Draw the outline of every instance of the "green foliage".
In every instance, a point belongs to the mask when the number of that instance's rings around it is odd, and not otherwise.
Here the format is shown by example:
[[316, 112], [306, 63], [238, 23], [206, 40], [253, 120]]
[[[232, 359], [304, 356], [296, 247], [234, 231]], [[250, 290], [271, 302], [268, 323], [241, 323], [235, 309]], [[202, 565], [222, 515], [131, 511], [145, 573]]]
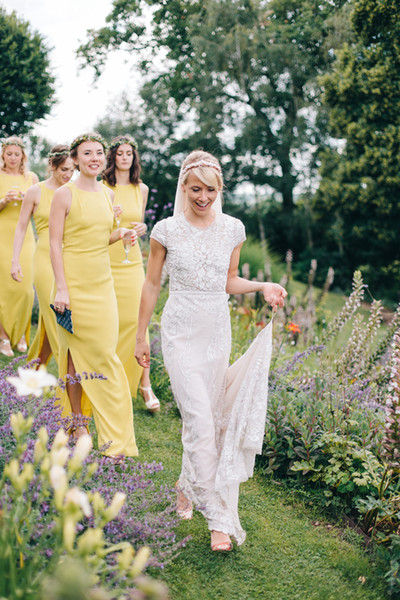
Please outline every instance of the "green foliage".
[[[49, 450], [47, 430], [42, 426], [35, 442], [33, 458], [30, 462], [23, 456], [27, 449], [33, 418], [18, 413], [11, 416], [11, 424], [17, 441], [14, 457], [6, 464], [0, 480], [1, 509], [0, 518], [0, 564], [1, 568], [0, 589], [1, 596], [13, 600], [19, 599], [36, 600], [43, 586], [53, 588], [53, 599], [65, 598], [71, 588], [62, 582], [68, 570], [65, 563], [81, 576], [73, 583], [75, 598], [83, 597], [96, 587], [104, 599], [108, 598], [107, 587], [118, 585], [115, 594], [119, 597], [129, 597], [129, 591], [123, 594], [130, 581], [140, 576], [150, 555], [149, 549], [144, 547], [136, 554], [132, 546], [127, 541], [112, 545], [105, 541], [103, 529], [118, 513], [124, 501], [125, 494], [116, 495], [108, 507], [99, 492], [85, 493], [78, 487], [90, 481], [97, 468], [97, 463], [83, 464], [91, 448], [91, 440], [87, 435], [90, 445], [83, 438], [71, 456], [67, 446], [68, 436], [60, 428]], [[93, 526], [89, 527], [77, 538], [77, 527], [84, 518], [93, 515]], [[108, 565], [107, 557], [112, 553], [116, 561]], [[57, 595], [54, 587], [56, 582], [61, 585]], [[166, 598], [160, 593], [150, 597]], [[152, 585], [149, 581], [146, 588], [151, 589]], [[47, 504], [46, 511], [40, 508]], [[143, 585], [138, 581], [139, 589]]]
[[335, 269], [341, 281], [357, 268], [361, 269], [374, 294], [384, 285], [388, 297], [397, 300], [400, 253], [398, 241], [398, 224], [400, 220], [400, 206], [397, 200], [400, 192], [400, 27], [399, 20], [400, 2], [396, 0], [355, 0], [352, 24], [357, 42], [340, 50], [332, 73], [322, 79], [325, 103], [329, 110], [332, 135], [345, 140], [343, 151], [327, 150], [323, 156], [321, 171], [322, 178], [315, 205], [318, 223], [323, 224], [323, 236], [318, 236], [317, 243], [336, 253]]
[[50, 73], [49, 51], [41, 35], [35, 32], [31, 32], [28, 23], [22, 20], [13, 11], [10, 15], [0, 6], [0, 53], [1, 57], [0, 70], [0, 134], [5, 137], [14, 134], [23, 134], [31, 129], [35, 121], [49, 113], [54, 101], [54, 78]]
[[312, 482], [319, 484], [326, 488], [326, 496], [332, 496], [336, 492], [343, 497], [358, 497], [378, 488], [379, 475], [383, 470], [383, 466], [372, 452], [365, 448], [360, 447], [358, 443], [347, 436], [339, 435], [335, 433], [324, 432], [312, 446], [311, 451], [316, 457], [299, 461], [295, 461], [291, 467], [291, 472], [299, 472]]
[[[285, 208], [290, 212], [293, 208], [293, 188], [300, 179], [312, 176], [315, 168], [315, 152], [324, 138], [326, 118], [317, 111], [319, 89], [315, 78], [327, 69], [331, 61], [329, 50], [340, 38], [334, 35], [339, 23], [335, 18], [348, 5], [348, 0], [338, 0], [316, 4], [311, 0], [272, 1], [267, 5], [260, 0], [247, 0], [243, 2], [208, 0], [202, 3], [185, 0], [173, 0], [167, 3], [147, 0], [115, 0], [105, 28], [89, 32], [89, 41], [77, 50], [83, 62], [100, 73], [109, 49], [122, 48], [135, 53], [137, 64], [147, 79], [142, 91], [147, 111], [164, 114], [170, 123], [171, 108], [175, 114], [172, 132], [168, 132], [164, 139], [183, 140], [180, 149], [186, 151], [199, 146], [223, 156], [227, 178], [231, 183], [250, 180], [256, 185], [269, 186], [278, 192]], [[297, 169], [295, 157], [306, 157], [307, 168]], [[155, 57], [162, 55], [162, 66], [157, 71]], [[146, 28], [146, 18], [151, 6], [152, 20]]]

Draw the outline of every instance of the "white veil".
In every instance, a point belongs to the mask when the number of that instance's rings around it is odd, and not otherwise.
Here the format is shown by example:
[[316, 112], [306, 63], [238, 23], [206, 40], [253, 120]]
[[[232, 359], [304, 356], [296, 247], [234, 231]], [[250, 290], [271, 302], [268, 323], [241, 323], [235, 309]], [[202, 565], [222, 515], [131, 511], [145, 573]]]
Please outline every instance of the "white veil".
[[[184, 211], [184, 207], [185, 203], [184, 193], [182, 189], [182, 175], [183, 167], [181, 167], [177, 185], [173, 214], [173, 216], [177, 216], [180, 213]], [[216, 215], [222, 213], [222, 203], [221, 194], [219, 191], [213, 205], [213, 209]], [[208, 166], [207, 164], [203, 166]]]

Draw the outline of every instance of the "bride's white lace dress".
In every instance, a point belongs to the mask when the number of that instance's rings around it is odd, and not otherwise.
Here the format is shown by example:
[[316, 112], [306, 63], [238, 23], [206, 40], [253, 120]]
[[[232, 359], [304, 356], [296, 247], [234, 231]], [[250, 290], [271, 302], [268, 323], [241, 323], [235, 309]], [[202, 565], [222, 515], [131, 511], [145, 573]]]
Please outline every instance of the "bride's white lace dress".
[[167, 249], [166, 266], [169, 276], [169, 297], [164, 309], [161, 324], [163, 357], [171, 382], [173, 393], [181, 414], [183, 423], [182, 437], [183, 447], [182, 469], [178, 484], [184, 493], [205, 516], [210, 530], [222, 531], [234, 537], [239, 545], [246, 538], [238, 517], [238, 485], [253, 474], [255, 454], [261, 451], [266, 416], [268, 373], [271, 350], [271, 324], [261, 331], [248, 350], [238, 361], [228, 368], [231, 345], [231, 333], [228, 295], [225, 290], [232, 251], [245, 240], [244, 226], [239, 220], [222, 213], [216, 214], [214, 222], [205, 229], [196, 228], [182, 214], [157, 222], [150, 235]]

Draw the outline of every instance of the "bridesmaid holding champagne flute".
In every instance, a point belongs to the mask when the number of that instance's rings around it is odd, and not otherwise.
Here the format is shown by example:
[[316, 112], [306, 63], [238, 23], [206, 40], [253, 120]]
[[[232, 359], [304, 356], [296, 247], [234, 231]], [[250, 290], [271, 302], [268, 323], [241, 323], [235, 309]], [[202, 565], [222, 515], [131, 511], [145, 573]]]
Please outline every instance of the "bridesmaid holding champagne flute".
[[69, 182], [74, 172], [74, 166], [69, 154], [69, 146], [61, 145], [55, 145], [48, 156], [48, 166], [49, 178], [29, 188], [23, 200], [19, 219], [14, 238], [14, 247], [11, 271], [11, 275], [15, 281], [22, 281], [24, 275], [20, 262], [21, 250], [27, 230], [30, 225], [31, 217], [34, 221], [37, 237], [37, 241], [33, 260], [34, 266], [34, 282], [39, 304], [39, 315], [37, 332], [29, 349], [28, 361], [39, 358], [39, 364], [47, 364], [52, 354], [58, 361], [58, 343], [55, 318], [50, 306], [50, 298], [53, 285], [53, 273], [49, 253], [49, 216], [52, 199], [56, 189]]
[[[139, 244], [130, 249], [130, 240], [124, 242], [125, 258], [121, 259], [121, 248], [118, 243], [109, 248], [114, 284], [117, 298], [119, 317], [119, 335], [117, 353], [123, 364], [129, 380], [131, 395], [136, 397], [138, 386], [148, 411], [153, 413], [160, 410], [160, 404], [151, 387], [149, 368], [142, 369], [134, 358], [134, 351], [140, 298], [145, 276], [141, 252]], [[106, 184], [114, 193], [114, 209], [115, 221], [118, 228], [120, 221], [126, 227], [130, 226], [134, 228], [140, 238], [147, 232], [147, 226], [143, 223], [148, 195], [148, 186], [144, 184], [140, 178], [141, 167], [139, 154], [136, 141], [131, 135], [122, 136], [118, 136], [112, 140], [107, 156], [107, 165], [103, 177]]]

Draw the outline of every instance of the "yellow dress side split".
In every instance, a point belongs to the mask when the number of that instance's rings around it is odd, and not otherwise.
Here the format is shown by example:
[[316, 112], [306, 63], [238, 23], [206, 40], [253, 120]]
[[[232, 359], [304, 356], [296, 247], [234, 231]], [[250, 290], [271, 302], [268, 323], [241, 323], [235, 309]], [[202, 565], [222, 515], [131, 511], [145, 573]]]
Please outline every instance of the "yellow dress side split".
[[[129, 251], [128, 258], [132, 264], [122, 264], [125, 254], [122, 241], [109, 246], [109, 251], [119, 314], [119, 334], [117, 348], [117, 353], [123, 365], [129, 381], [131, 396], [136, 397], [139, 383], [143, 370], [137, 362], [134, 355], [140, 300], [145, 276], [140, 246], [138, 241]], [[143, 210], [143, 200], [140, 185], [117, 185], [111, 188], [114, 192], [114, 205], [121, 205], [123, 209], [120, 226], [130, 228], [130, 222], [142, 222]]]
[[[22, 282], [16, 282], [10, 275], [15, 230], [17, 225], [21, 208], [20, 200], [16, 207], [12, 201], [0, 212], [0, 240], [1, 244], [0, 273], [0, 321], [10, 339], [11, 344], [14, 348], [24, 333], [29, 344], [30, 323], [34, 298], [33, 281], [33, 258], [35, 243], [32, 225], [29, 222], [20, 256], [20, 261], [23, 277]], [[0, 199], [14, 186], [18, 186], [23, 193], [32, 185], [32, 172], [27, 175], [11, 175], [0, 172]]]
[[50, 344], [52, 352], [58, 363], [58, 340], [55, 315], [50, 306], [51, 296], [54, 278], [50, 259], [49, 248], [49, 216], [52, 199], [54, 195], [54, 190], [49, 189], [44, 182], [38, 184], [40, 188], [40, 199], [38, 207], [33, 216], [37, 237], [38, 235], [34, 257], [34, 282], [39, 304], [39, 314], [37, 331], [28, 352], [28, 360], [36, 359], [39, 355], [42, 347], [45, 334], [46, 334]]
[[[94, 372], [106, 376], [106, 380], [92, 379], [82, 379], [82, 407], [84, 415], [91, 415], [92, 409], [98, 434], [99, 448], [111, 441], [111, 446], [104, 452], [109, 455], [138, 456], [138, 451], [134, 435], [132, 402], [127, 378], [116, 352], [118, 336], [118, 313], [108, 251], [109, 239], [113, 224], [112, 205], [105, 186], [98, 192], [89, 192], [81, 190], [72, 182], [67, 184], [73, 194], [70, 211], [65, 221], [63, 244], [63, 259], [65, 275], [70, 301], [74, 333], [67, 332], [64, 328], [57, 326], [59, 338], [59, 375], [64, 378], [67, 373], [68, 352], [70, 352], [77, 374]], [[65, 390], [60, 400], [64, 415], [72, 414], [69, 399]]]

